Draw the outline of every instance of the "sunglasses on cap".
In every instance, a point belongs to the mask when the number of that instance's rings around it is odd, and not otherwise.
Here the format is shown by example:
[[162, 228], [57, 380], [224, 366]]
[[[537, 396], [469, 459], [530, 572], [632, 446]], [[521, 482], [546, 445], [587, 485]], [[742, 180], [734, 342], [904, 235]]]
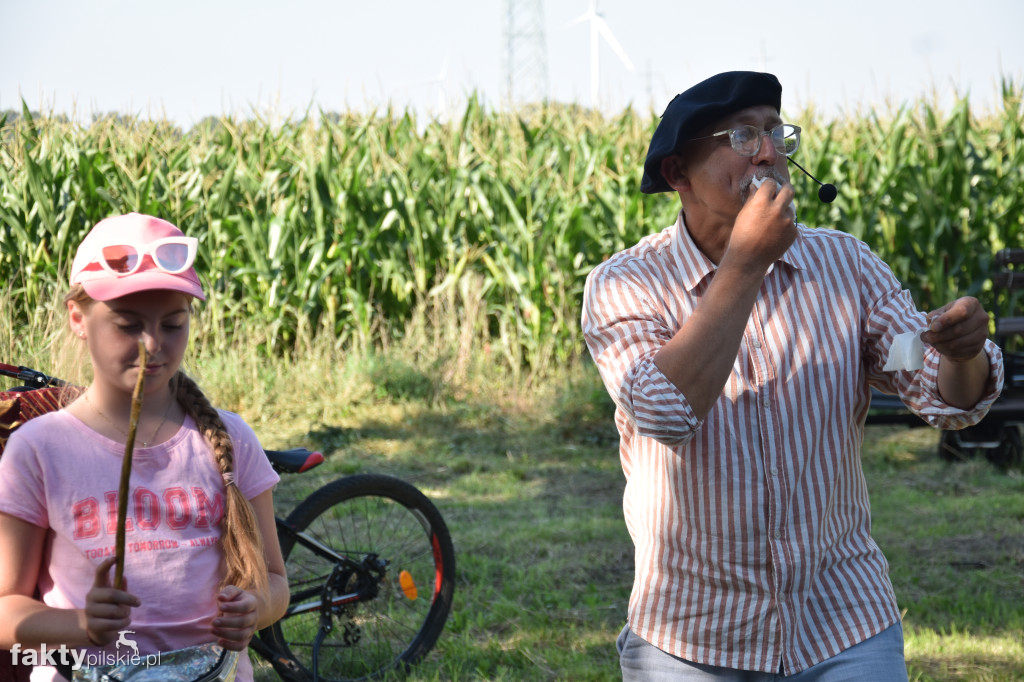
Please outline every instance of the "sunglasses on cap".
[[198, 239], [194, 237], [174, 236], [156, 240], [144, 245], [130, 244], [117, 244], [100, 247], [98, 257], [92, 262], [98, 262], [104, 270], [116, 276], [129, 275], [138, 271], [147, 254], [158, 269], [170, 274], [180, 274], [192, 267], [197, 253]]

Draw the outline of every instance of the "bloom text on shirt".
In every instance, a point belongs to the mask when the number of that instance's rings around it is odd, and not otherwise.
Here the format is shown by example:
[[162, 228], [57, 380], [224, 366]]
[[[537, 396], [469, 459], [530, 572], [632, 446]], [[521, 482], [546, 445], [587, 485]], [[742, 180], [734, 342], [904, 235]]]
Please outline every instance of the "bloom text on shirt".
[[[224, 512], [223, 494], [219, 492], [210, 495], [201, 488], [194, 486], [188, 491], [183, 487], [167, 487], [161, 495], [140, 485], [134, 489], [129, 500], [126, 531], [158, 531], [163, 524], [173, 530], [180, 530], [188, 527], [201, 528], [216, 528], [221, 522]], [[75, 502], [72, 507], [75, 524], [74, 539], [96, 538], [103, 532], [112, 536], [116, 534], [117, 509], [117, 491], [107, 491], [102, 502], [95, 497], [89, 497]], [[105, 510], [106, 519], [101, 518]]]

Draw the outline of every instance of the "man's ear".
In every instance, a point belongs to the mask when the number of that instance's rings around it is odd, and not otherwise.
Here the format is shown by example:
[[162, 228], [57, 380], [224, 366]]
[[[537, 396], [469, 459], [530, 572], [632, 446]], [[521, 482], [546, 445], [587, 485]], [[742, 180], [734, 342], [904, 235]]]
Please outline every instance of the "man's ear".
[[660, 171], [662, 175], [670, 187], [677, 192], [683, 191], [689, 188], [690, 184], [686, 173], [686, 169], [682, 159], [679, 155], [672, 155], [662, 159]]

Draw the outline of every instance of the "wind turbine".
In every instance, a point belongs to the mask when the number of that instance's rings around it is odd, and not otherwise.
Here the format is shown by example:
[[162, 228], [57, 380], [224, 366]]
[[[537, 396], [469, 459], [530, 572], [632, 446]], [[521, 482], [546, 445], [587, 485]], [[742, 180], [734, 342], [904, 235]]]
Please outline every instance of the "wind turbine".
[[449, 104], [449, 81], [448, 74], [449, 56], [446, 54], [440, 71], [434, 80], [438, 85], [438, 115], [443, 119], [447, 119]]
[[605, 40], [629, 71], [634, 71], [634, 65], [611, 31], [603, 17], [597, 10], [597, 0], [590, 0], [589, 10], [569, 23], [568, 26], [578, 24], [586, 21], [590, 21], [590, 33], [591, 71], [590, 75], [591, 107], [598, 107], [598, 95], [600, 80], [599, 49], [599, 36]]
[[437, 111], [428, 111], [427, 113], [446, 121], [449, 110], [449, 89], [450, 81], [448, 73], [449, 69], [449, 55], [446, 54], [440, 71], [436, 76], [406, 83], [393, 88], [391, 93], [415, 90], [428, 92], [436, 87], [437, 95]]

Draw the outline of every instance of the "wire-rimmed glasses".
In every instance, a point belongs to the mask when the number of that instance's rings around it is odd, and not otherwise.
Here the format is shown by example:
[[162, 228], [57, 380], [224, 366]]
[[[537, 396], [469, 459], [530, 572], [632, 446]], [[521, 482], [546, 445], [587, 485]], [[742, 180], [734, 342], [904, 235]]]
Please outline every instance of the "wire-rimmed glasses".
[[765, 132], [752, 125], [743, 125], [730, 129], [717, 132], [705, 137], [694, 138], [690, 141], [706, 139], [722, 136], [728, 136], [732, 148], [740, 155], [746, 157], [753, 157], [759, 153], [763, 136], [769, 136], [776, 150], [781, 154], [789, 156], [796, 152], [799, 147], [801, 127], [790, 124], [781, 124]]

